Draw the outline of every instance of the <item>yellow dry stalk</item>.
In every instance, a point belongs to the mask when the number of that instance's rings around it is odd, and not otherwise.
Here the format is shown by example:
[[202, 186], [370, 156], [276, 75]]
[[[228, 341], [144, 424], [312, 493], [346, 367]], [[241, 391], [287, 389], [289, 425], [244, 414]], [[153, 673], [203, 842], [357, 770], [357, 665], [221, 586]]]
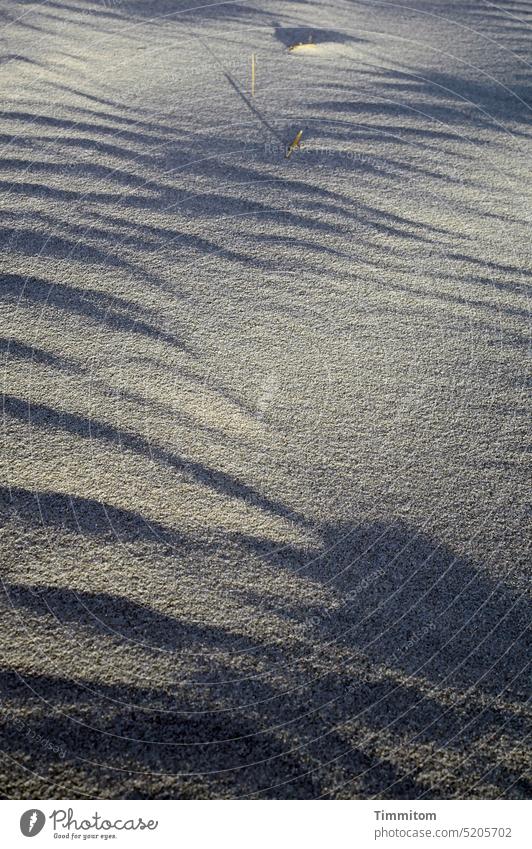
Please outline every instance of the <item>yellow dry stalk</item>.
[[289, 158], [294, 151], [300, 146], [300, 142], [303, 132], [301, 129], [296, 135], [294, 139], [288, 148], [286, 154], [286, 158]]

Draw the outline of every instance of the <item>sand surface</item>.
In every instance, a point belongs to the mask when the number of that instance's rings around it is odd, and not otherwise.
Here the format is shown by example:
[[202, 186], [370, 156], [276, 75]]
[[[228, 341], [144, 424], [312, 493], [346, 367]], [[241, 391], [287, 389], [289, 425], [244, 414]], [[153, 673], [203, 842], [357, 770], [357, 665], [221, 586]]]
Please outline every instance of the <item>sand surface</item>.
[[[4, 2], [0, 6], [1, 359], [3, 407], [0, 551], [3, 578], [1, 664], [2, 794], [14, 798], [522, 798], [530, 794], [526, 736], [530, 732], [527, 541], [529, 308], [532, 3], [450, 0], [206, 3], [176, 0]], [[303, 146], [287, 160], [283, 152], [301, 129]], [[255, 97], [250, 94], [251, 53], [256, 55]], [[312, 35], [316, 47], [287, 50]]]

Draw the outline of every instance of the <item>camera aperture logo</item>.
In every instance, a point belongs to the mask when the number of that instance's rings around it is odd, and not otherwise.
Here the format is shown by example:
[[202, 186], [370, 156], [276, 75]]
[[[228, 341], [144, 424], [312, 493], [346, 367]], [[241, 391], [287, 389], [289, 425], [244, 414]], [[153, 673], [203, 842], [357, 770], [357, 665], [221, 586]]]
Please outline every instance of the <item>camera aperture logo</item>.
[[45, 815], [41, 810], [35, 809], [30, 809], [23, 813], [20, 819], [20, 829], [23, 835], [27, 837], [33, 837], [40, 833], [45, 824], [46, 819]]

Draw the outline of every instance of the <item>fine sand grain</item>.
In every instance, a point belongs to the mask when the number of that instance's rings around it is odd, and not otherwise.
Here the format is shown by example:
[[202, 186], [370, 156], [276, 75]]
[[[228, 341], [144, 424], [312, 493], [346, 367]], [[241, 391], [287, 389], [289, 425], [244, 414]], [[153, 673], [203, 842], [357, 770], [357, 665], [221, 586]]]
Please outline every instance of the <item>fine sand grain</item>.
[[[0, 116], [2, 459], [0, 547], [3, 577], [1, 664], [1, 793], [13, 798], [523, 798], [530, 794], [527, 738], [530, 728], [527, 483], [530, 248], [531, 59], [532, 3], [449, 0], [217, 3], [177, 0], [6, 2], [1, 3]], [[301, 148], [285, 159], [286, 147], [302, 129]], [[251, 93], [251, 54], [256, 56], [255, 97]]]

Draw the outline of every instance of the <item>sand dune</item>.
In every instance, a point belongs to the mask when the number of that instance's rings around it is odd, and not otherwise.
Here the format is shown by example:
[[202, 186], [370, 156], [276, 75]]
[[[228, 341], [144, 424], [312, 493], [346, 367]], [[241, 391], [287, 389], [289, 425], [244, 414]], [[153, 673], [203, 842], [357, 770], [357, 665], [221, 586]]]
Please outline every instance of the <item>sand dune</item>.
[[[184, 3], [179, 0], [58, 0], [2, 6], [0, 156], [3, 439], [0, 503], [2, 571], [2, 794], [21, 798], [526, 798], [529, 677], [527, 526], [528, 379], [530, 259], [530, 3], [411, 2], [407, 5], [371, 2]], [[286, 147], [302, 129], [302, 147], [286, 159]], [[250, 92], [250, 54], [256, 55], [256, 96]]]

